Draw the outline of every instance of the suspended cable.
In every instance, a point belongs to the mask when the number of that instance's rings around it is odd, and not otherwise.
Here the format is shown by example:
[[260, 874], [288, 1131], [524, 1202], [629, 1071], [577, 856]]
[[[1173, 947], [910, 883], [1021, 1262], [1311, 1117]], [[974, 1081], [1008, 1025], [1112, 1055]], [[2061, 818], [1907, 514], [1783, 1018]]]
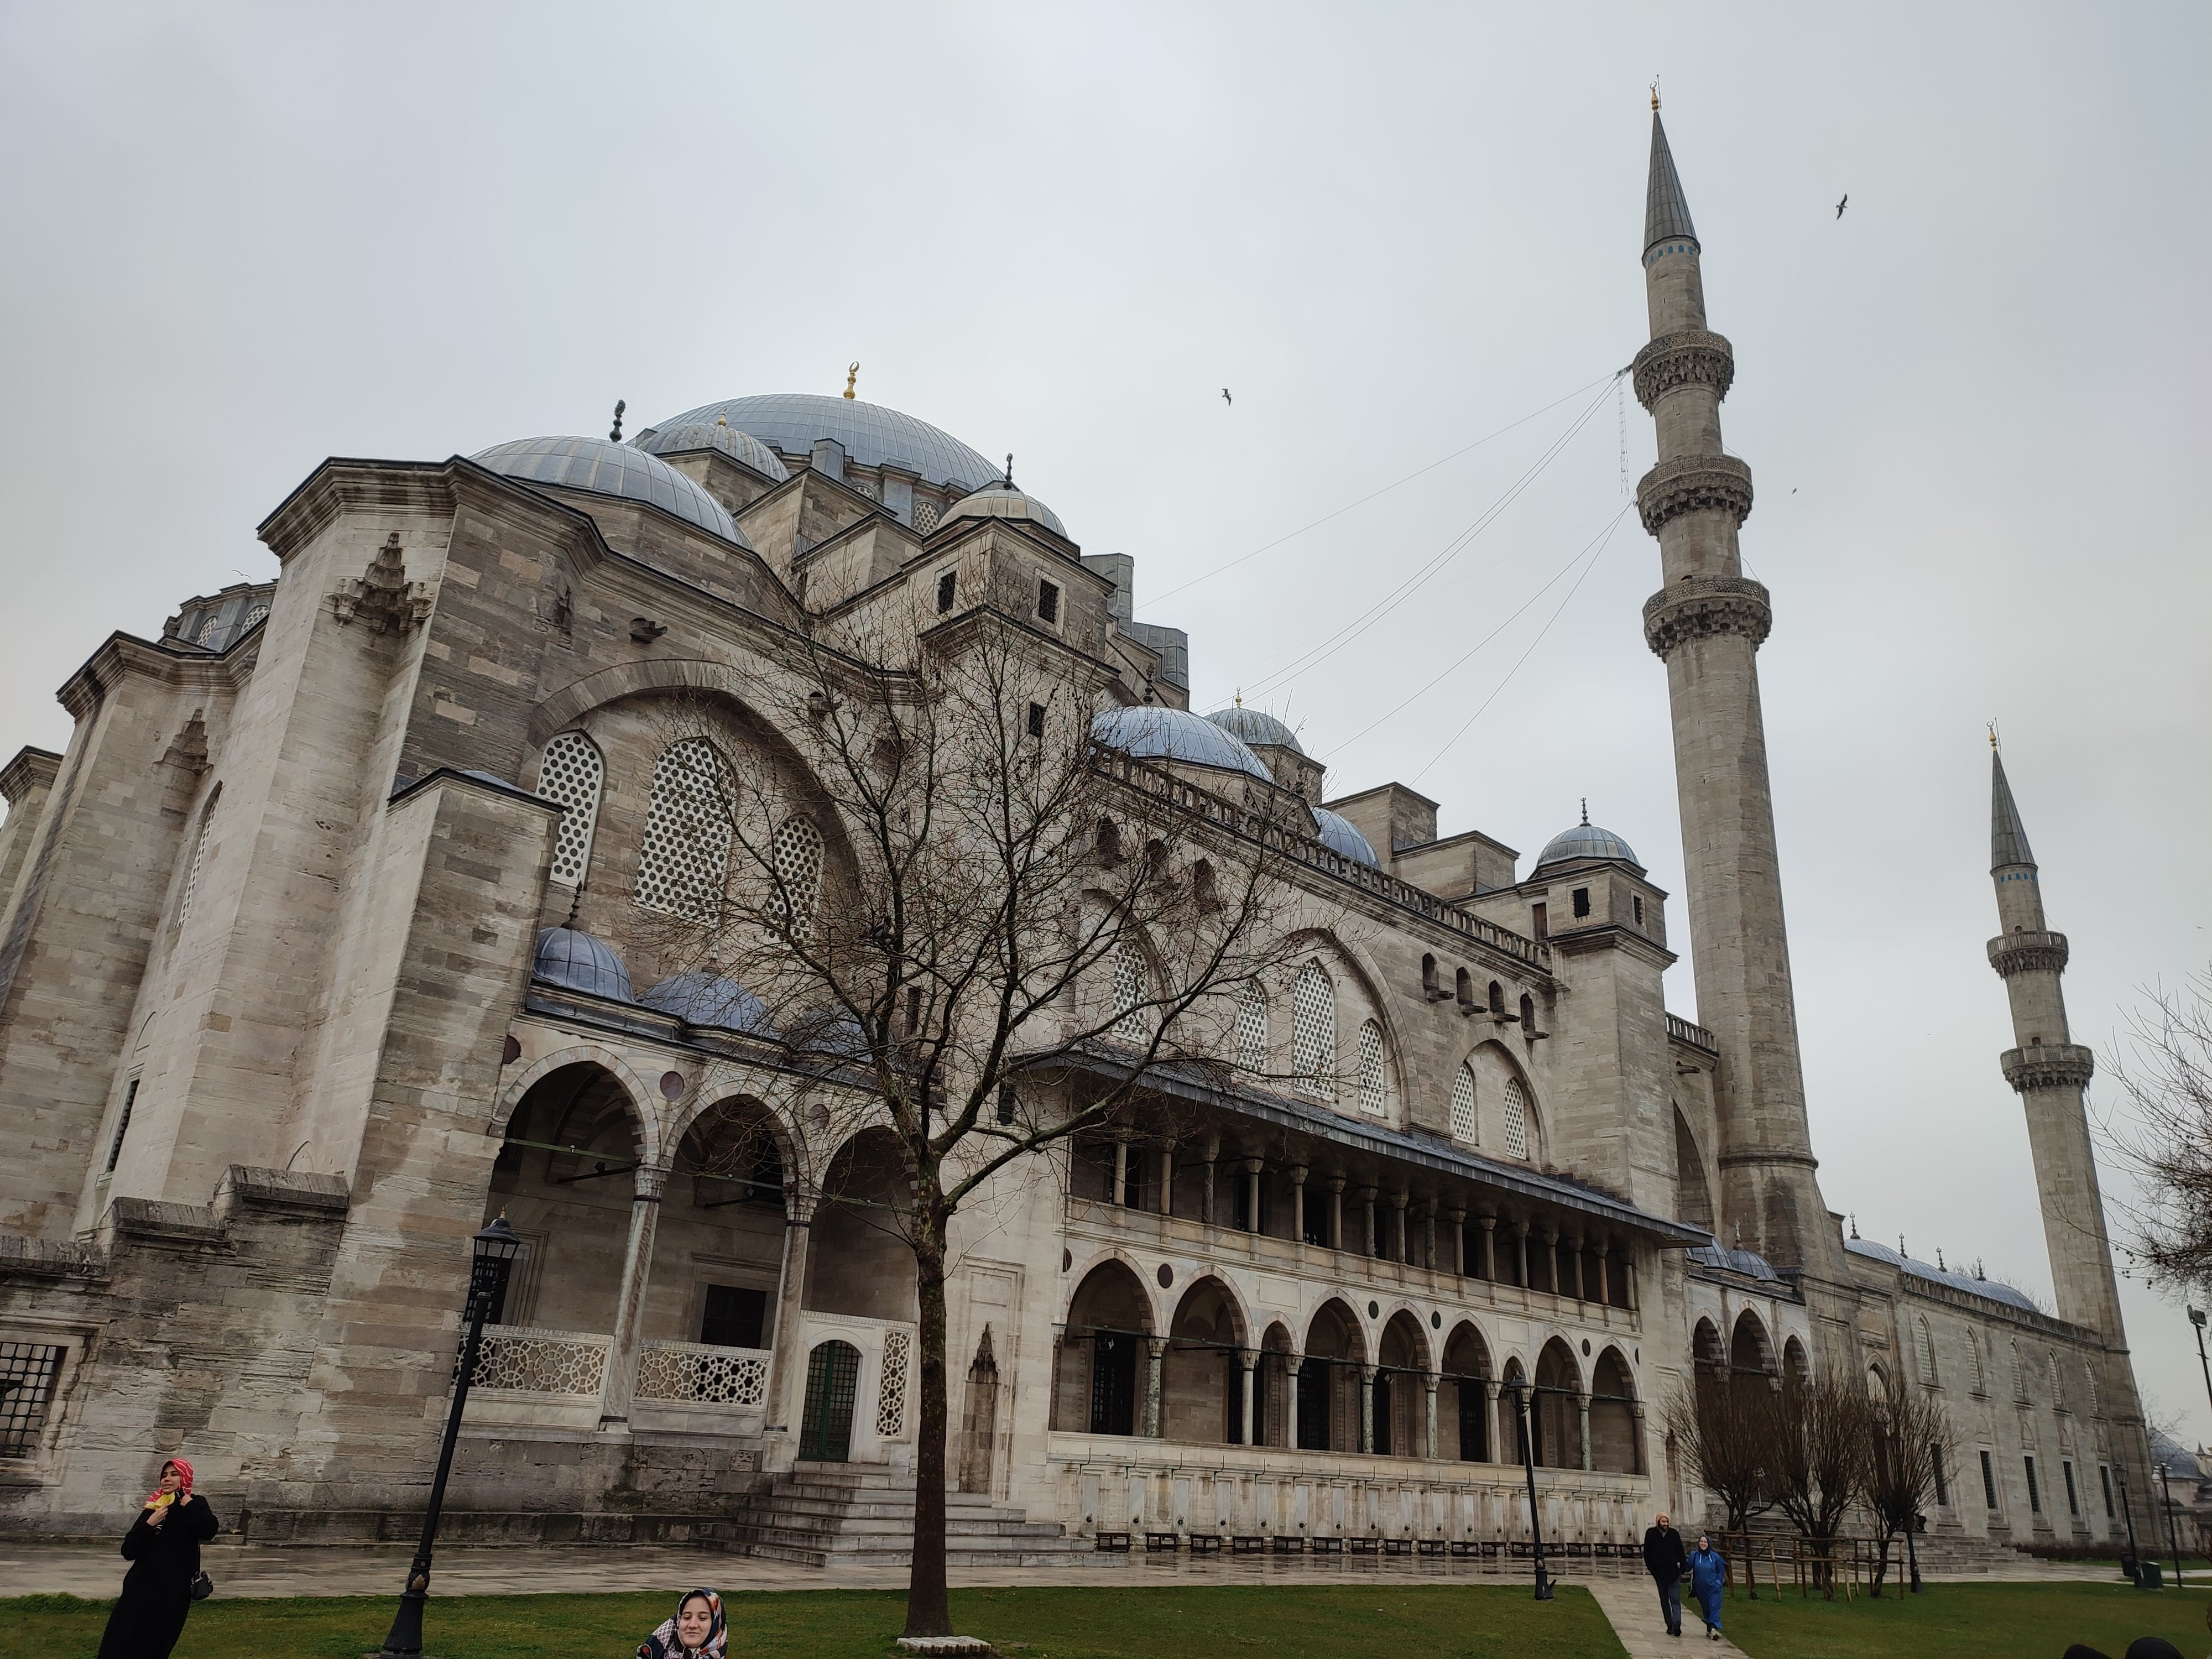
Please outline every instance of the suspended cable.
[[[1601, 383], [1595, 380], [1408, 474], [1273, 540], [1144, 601], [1139, 609], [1146, 610], [1207, 580], [1376, 499], [1533, 421]], [[1619, 377], [1615, 374], [1604, 378], [1608, 381]]]

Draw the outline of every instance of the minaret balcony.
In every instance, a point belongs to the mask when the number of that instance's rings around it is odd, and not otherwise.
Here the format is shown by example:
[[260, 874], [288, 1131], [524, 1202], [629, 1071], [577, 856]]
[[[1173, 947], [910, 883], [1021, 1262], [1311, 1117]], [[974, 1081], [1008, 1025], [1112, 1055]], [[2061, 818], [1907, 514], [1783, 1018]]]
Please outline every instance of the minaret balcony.
[[1664, 587], [1644, 603], [1644, 621], [1648, 646], [1662, 660], [1684, 641], [1726, 634], [1744, 635], [1755, 647], [1769, 635], [1772, 618], [1768, 591], [1758, 581], [1747, 578], [1706, 575], [1684, 578]]
[[2006, 980], [2018, 974], [2033, 971], [2063, 972], [2068, 963], [2069, 952], [2067, 937], [2061, 933], [2020, 931], [1990, 939], [1986, 949], [1992, 969]]
[[1724, 398], [1733, 382], [1734, 366], [1731, 343], [1725, 337], [1705, 330], [1683, 330], [1656, 337], [1639, 351], [1632, 365], [1633, 388], [1641, 405], [1649, 412], [1660, 397], [1683, 386], [1701, 386], [1710, 388], [1717, 400]]
[[2033, 1046], [2005, 1051], [2000, 1062], [2008, 1084], [2022, 1094], [2041, 1090], [2086, 1088], [2094, 1074], [2094, 1052], [2088, 1047], [2070, 1044]]
[[1642, 522], [1648, 533], [1656, 536], [1666, 524], [1686, 513], [1715, 509], [1729, 514], [1739, 527], [1747, 517], [1754, 501], [1749, 465], [1734, 456], [1714, 454], [1682, 456], [1660, 462], [1638, 481], [1638, 502]]

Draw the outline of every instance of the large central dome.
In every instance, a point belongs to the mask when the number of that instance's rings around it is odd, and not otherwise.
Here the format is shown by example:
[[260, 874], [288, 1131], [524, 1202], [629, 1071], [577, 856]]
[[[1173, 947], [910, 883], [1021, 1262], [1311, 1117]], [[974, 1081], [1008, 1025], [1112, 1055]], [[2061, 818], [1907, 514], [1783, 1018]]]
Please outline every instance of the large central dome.
[[831, 439], [843, 446], [848, 459], [863, 466], [896, 465], [914, 471], [933, 485], [957, 485], [964, 495], [996, 482], [1000, 471], [972, 449], [937, 428], [896, 410], [840, 397], [801, 393], [778, 393], [744, 397], [703, 405], [660, 422], [653, 431], [694, 423], [713, 426], [718, 420], [760, 439], [787, 456], [805, 456], [817, 440]]

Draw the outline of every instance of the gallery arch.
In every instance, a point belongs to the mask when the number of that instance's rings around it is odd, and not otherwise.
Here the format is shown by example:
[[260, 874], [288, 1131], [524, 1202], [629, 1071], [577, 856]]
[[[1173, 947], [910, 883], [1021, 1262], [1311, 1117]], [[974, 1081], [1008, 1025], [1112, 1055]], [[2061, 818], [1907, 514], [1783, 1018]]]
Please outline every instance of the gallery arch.
[[1054, 1426], [1064, 1431], [1128, 1437], [1144, 1431], [1139, 1391], [1149, 1369], [1151, 1339], [1155, 1334], [1150, 1300], [1133, 1268], [1119, 1259], [1108, 1259], [1086, 1273], [1073, 1297], [1060, 1342], [1054, 1399]]

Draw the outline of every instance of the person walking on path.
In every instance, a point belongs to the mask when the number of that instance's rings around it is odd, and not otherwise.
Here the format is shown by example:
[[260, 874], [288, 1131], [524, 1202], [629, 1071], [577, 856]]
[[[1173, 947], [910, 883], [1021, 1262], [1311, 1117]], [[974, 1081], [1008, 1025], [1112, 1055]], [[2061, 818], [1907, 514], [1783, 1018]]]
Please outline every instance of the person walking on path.
[[1670, 1526], [1668, 1515], [1662, 1511], [1655, 1517], [1655, 1523], [1644, 1535], [1643, 1553], [1645, 1568], [1656, 1583], [1668, 1634], [1678, 1638], [1681, 1633], [1680, 1589], [1682, 1577], [1687, 1565], [1686, 1553], [1679, 1534]]
[[131, 1563], [99, 1647], [97, 1659], [167, 1659], [181, 1634], [193, 1600], [193, 1583], [200, 1571], [200, 1545], [217, 1532], [217, 1519], [205, 1499], [192, 1493], [193, 1471], [190, 1462], [179, 1456], [164, 1462], [158, 1481], [121, 1543], [121, 1555]]
[[1711, 1640], [1721, 1640], [1723, 1591], [1726, 1573], [1726, 1559], [1711, 1547], [1707, 1534], [1699, 1534], [1695, 1549], [1686, 1558], [1691, 1589]]
[[637, 1659], [725, 1659], [726, 1635], [725, 1614], [721, 1599], [713, 1589], [699, 1588], [684, 1593], [675, 1615], [663, 1622], [636, 1650]]

